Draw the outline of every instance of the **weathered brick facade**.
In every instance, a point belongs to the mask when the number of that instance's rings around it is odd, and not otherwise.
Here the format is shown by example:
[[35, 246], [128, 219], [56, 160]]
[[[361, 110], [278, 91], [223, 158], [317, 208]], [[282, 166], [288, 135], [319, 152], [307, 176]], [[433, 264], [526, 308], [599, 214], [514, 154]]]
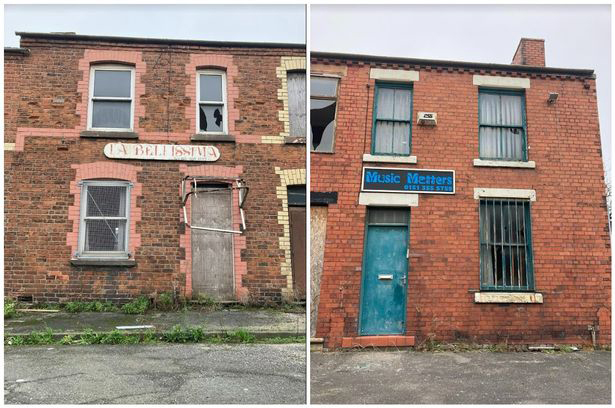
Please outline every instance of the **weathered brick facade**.
[[[418, 205], [410, 208], [409, 262], [405, 336], [415, 336], [416, 345], [433, 335], [439, 341], [471, 340], [482, 342], [535, 343], [592, 343], [588, 325], [596, 327], [599, 344], [610, 344], [611, 262], [596, 96], [596, 83], [592, 71], [537, 68], [515, 65], [472, 64], [451, 62], [356, 56], [312, 52], [312, 74], [338, 75], [339, 84], [334, 153], [311, 153], [311, 192], [338, 192], [338, 202], [328, 206], [325, 248], [316, 334], [330, 348], [360, 344], [349, 338], [358, 339], [365, 229], [367, 206], [359, 204], [362, 166], [374, 166], [431, 169], [452, 169], [456, 171], [456, 193], [452, 195], [419, 194]], [[531, 204], [535, 291], [543, 294], [545, 303], [531, 304], [507, 303], [474, 303], [475, 293], [480, 290], [479, 205], [474, 196], [474, 188], [535, 189], [536, 199]], [[530, 86], [525, 90], [529, 160], [535, 162], [535, 168], [482, 167], [473, 164], [478, 157], [478, 88], [473, 79], [475, 75], [530, 80]], [[413, 88], [411, 155], [417, 158], [416, 164], [364, 163], [362, 157], [370, 152], [375, 80], [369, 76], [373, 68], [418, 72]], [[437, 126], [417, 126], [417, 112], [437, 112]], [[529, 62], [520, 60], [513, 63], [540, 65], [530, 52]], [[560, 98], [554, 103], [546, 102], [550, 92], [557, 92]], [[371, 344], [382, 345], [386, 343], [371, 339]]]
[[[186, 175], [244, 179], [250, 190], [244, 206], [247, 230], [233, 237], [235, 290], [237, 300], [260, 302], [288, 300], [292, 295], [292, 279], [287, 272], [287, 249], [280, 242], [287, 232], [277, 220], [286, 207], [277, 190], [283, 183], [276, 171], [305, 169], [305, 145], [277, 140], [287, 126], [278, 113], [286, 108], [280, 94], [285, 85], [278, 68], [288, 59], [305, 59], [304, 46], [152, 40], [22, 33], [20, 50], [5, 50], [5, 295], [31, 297], [33, 301], [55, 301], [101, 299], [120, 301], [143, 294], [151, 296], [165, 291], [188, 297], [192, 295], [191, 282], [190, 233], [182, 221], [180, 181]], [[72, 266], [79, 225], [79, 181], [100, 178], [132, 181], [129, 246], [136, 266]], [[90, 65], [109, 62], [130, 65], [135, 69], [134, 129], [138, 139], [85, 138]], [[196, 69], [213, 68], [225, 71], [228, 101], [228, 133], [235, 141], [194, 141], [196, 114]], [[220, 152], [220, 159], [210, 163], [146, 160], [119, 160], [106, 158], [103, 147], [109, 142], [207, 145], [216, 146]], [[240, 225], [237, 192], [233, 192], [232, 218], [235, 229]]]

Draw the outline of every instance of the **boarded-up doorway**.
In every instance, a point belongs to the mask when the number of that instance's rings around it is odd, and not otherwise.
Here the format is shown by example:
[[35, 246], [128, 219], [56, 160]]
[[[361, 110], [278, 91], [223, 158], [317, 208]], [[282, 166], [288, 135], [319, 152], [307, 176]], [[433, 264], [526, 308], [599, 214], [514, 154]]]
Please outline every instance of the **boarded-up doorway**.
[[290, 228], [291, 250], [292, 271], [294, 295], [297, 300], [305, 300], [306, 296], [306, 214], [305, 185], [299, 186], [288, 186], [288, 197]]
[[[191, 229], [192, 251], [192, 292], [194, 297], [204, 296], [217, 300], [234, 300], [233, 251], [232, 234], [221, 232]], [[230, 186], [223, 184], [199, 184], [196, 193], [191, 197], [191, 225], [196, 226], [232, 230], [232, 217], [231, 208], [232, 196]]]
[[311, 244], [311, 260], [310, 265], [311, 271], [310, 275], [311, 279], [311, 304], [310, 311], [311, 315], [310, 326], [310, 336], [315, 338], [320, 292], [320, 285], [323, 268], [326, 236], [327, 220], [327, 216], [328, 206], [316, 206], [312, 205], [310, 209], [311, 218], [310, 223], [311, 232], [310, 236]]

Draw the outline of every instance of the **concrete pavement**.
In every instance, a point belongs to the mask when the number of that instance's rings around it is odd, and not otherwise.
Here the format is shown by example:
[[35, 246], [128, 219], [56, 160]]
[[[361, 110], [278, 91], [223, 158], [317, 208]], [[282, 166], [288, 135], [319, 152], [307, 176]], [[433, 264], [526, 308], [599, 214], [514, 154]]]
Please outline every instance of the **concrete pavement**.
[[5, 404], [12, 404], [203, 404], [305, 404], [305, 387], [306, 357], [304, 344], [260, 345], [159, 344], [157, 345], [26, 346], [5, 348]]
[[440, 353], [407, 351], [392, 352], [378, 351], [311, 353], [311, 402], [315, 404], [391, 404], [607, 404], [611, 403], [611, 353], [607, 351], [563, 353], [526, 352], [501, 353], [482, 351], [453, 353], [448, 351]]

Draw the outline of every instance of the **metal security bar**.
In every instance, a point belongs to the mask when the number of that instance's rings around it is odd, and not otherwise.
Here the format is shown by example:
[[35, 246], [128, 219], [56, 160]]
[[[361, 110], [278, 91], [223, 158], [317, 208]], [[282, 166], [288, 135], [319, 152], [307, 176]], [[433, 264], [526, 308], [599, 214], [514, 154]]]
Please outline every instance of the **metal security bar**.
[[481, 290], [512, 290], [521, 291], [533, 289], [533, 267], [531, 245], [530, 202], [526, 200], [502, 199], [480, 199], [480, 248]]

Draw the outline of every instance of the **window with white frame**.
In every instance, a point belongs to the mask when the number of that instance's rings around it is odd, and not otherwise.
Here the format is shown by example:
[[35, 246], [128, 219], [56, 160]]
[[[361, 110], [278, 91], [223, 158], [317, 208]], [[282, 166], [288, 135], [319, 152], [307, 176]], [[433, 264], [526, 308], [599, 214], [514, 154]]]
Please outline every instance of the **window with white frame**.
[[97, 65], [91, 67], [90, 78], [90, 90], [88, 124], [88, 129], [95, 130], [118, 131], [131, 131], [133, 127], [134, 99], [134, 67], [119, 65]]
[[103, 180], [82, 181], [80, 218], [79, 257], [105, 257], [128, 258], [128, 251], [130, 193], [130, 183], [125, 181]]
[[197, 71], [197, 115], [198, 119], [197, 128], [197, 132], [201, 133], [228, 134], [227, 119], [226, 73], [224, 71], [214, 70]]

